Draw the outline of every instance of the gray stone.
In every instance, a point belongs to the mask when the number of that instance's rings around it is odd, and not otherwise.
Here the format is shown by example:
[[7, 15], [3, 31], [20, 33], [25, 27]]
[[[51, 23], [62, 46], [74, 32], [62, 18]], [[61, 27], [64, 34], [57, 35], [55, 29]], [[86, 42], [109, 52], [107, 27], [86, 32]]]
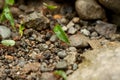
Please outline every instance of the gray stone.
[[77, 30], [77, 29], [73, 27], [71, 27], [68, 29], [68, 33], [71, 34], [75, 34]]
[[57, 40], [57, 36], [56, 35], [52, 35], [50, 39], [51, 42], [55, 42]]
[[115, 24], [111, 24], [106, 22], [101, 21], [97, 21], [97, 23], [95, 27], [95, 30], [101, 35], [107, 37], [105, 38], [109, 38], [111, 35], [115, 34], [116, 30], [117, 30], [117, 26]]
[[90, 34], [90, 32], [86, 29], [81, 29], [81, 31], [80, 32], [87, 36], [91, 35]]
[[55, 69], [66, 69], [67, 67], [67, 62], [65, 61], [61, 61], [57, 63], [55, 67], [57, 68]]
[[88, 45], [88, 41], [87, 43], [88, 38], [81, 34], [75, 34], [77, 35], [73, 35], [69, 37], [70, 43], [71, 46], [78, 47], [87, 47]]
[[71, 20], [67, 25], [66, 27], [69, 29], [69, 28], [74, 26], [75, 25]]
[[5, 26], [0, 25], [0, 37], [1, 35], [2, 39], [9, 38], [11, 35], [11, 30]]
[[83, 55], [85, 58], [85, 60], [79, 65], [79, 69], [78, 69], [74, 72], [73, 73], [73, 74], [68, 76], [67, 80], [119, 80], [120, 78], [119, 74], [120, 76], [120, 43], [114, 42], [113, 41], [111, 46], [110, 44], [112, 43], [107, 43], [109, 44], [101, 48], [92, 50], [93, 51], [88, 51], [85, 53], [83, 53]]
[[65, 50], [63, 50], [57, 53], [57, 55], [61, 58], [67, 57], [66, 56], [67, 54]]
[[76, 0], [75, 6], [76, 8], [76, 10], [81, 20], [82, 19], [88, 20], [95, 19], [101, 19], [105, 18], [105, 13], [102, 7], [94, 0]]
[[92, 32], [91, 35], [91, 37], [98, 37], [98, 36], [97, 32]]

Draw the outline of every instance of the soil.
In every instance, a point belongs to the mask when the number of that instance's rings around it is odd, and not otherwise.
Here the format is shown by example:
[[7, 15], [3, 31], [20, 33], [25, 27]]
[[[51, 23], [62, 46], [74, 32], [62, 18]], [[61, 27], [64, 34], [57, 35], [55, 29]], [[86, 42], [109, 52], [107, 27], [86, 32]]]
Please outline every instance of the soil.
[[[0, 80], [63, 80], [63, 78], [54, 74], [54, 71], [59, 70], [64, 70], [67, 75], [68, 76], [74, 72], [78, 67], [78, 65], [82, 63], [83, 57], [80, 55], [85, 53], [84, 52], [88, 50], [92, 50], [97, 47], [98, 48], [105, 44], [104, 40], [113, 41], [119, 41], [120, 39], [120, 38], [119, 34], [116, 34], [116, 26], [103, 21], [101, 25], [95, 21], [97, 21], [98, 20], [90, 21], [81, 20], [78, 16], [76, 12], [73, 4], [69, 4], [66, 2], [63, 3], [59, 2], [57, 3], [53, 1], [48, 0], [34, 0], [36, 1], [31, 0], [23, 1], [25, 0], [20, 0], [13, 4], [15, 5], [10, 7], [15, 20], [15, 22], [16, 32], [10, 25], [10, 23], [6, 22], [0, 24], [8, 26], [9, 29], [11, 29], [12, 33], [11, 37], [8, 39], [12, 39], [16, 41], [16, 42], [15, 46], [9, 47], [0, 44]], [[67, 44], [58, 39], [53, 31], [53, 27], [57, 24], [60, 24], [68, 36], [70, 40], [70, 45]], [[58, 8], [54, 10], [48, 10], [43, 4], [43, 2], [46, 2], [47, 4], [56, 5], [58, 6]], [[22, 36], [20, 36], [19, 31], [19, 26], [21, 22], [23, 22], [25, 27], [25, 28], [24, 32]], [[102, 28], [98, 27], [102, 25], [107, 26], [105, 30], [105, 28], [100, 29]]]

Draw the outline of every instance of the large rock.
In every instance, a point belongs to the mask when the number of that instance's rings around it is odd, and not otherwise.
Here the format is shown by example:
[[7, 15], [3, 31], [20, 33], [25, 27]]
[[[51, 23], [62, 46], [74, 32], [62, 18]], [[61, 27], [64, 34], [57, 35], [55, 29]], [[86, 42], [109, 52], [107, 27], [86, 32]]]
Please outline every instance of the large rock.
[[66, 80], [120, 80], [120, 43], [118, 42], [119, 43], [115, 42], [117, 43], [113, 42], [109, 42], [111, 43], [107, 43], [109, 44], [101, 48], [92, 50], [93, 51], [88, 51], [85, 53], [83, 53], [83, 55], [85, 58], [85, 60], [79, 65], [79, 69], [75, 71], [72, 75], [68, 76], [68, 79]]
[[105, 13], [103, 8], [94, 0], [77, 0], [75, 4], [76, 10], [78, 14], [81, 19], [89, 20], [94, 19], [101, 19], [105, 18]]
[[103, 6], [109, 9], [118, 14], [120, 14], [120, 0], [98, 0]]

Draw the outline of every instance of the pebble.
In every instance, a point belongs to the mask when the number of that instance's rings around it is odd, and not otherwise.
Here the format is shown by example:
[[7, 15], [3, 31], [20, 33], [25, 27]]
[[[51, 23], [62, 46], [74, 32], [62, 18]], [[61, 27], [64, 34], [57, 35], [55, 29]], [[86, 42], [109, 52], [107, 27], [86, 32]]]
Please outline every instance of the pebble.
[[75, 63], [71, 66], [73, 66], [73, 70], [76, 70], [78, 67], [79, 66]]
[[75, 63], [76, 59], [77, 52], [68, 52], [68, 55], [63, 59], [66, 60], [68, 65], [71, 65]]
[[90, 32], [86, 29], [81, 29], [81, 31], [80, 32], [87, 36], [91, 35], [90, 34]]
[[98, 36], [97, 32], [92, 32], [91, 35], [91, 37], [98, 37]]
[[66, 69], [67, 67], [67, 62], [63, 60], [63, 61], [58, 62], [55, 67], [57, 68], [55, 69]]
[[70, 43], [70, 45], [74, 47], [87, 47], [88, 45], [88, 41], [87, 43], [88, 38], [81, 34], [76, 34], [69, 37]]
[[57, 36], [56, 35], [52, 35], [50, 39], [51, 42], [55, 42], [57, 40]]
[[71, 20], [67, 25], [66, 27], [69, 29], [69, 28], [74, 26], [75, 25]]
[[80, 19], [79, 17], [75, 17], [71, 20], [75, 23], [79, 23]]
[[63, 31], [67, 31], [69, 29], [65, 26], [62, 27]]
[[68, 20], [67, 19], [63, 17], [64, 18], [60, 19], [61, 23], [63, 24], [67, 24], [68, 22]]
[[11, 35], [11, 30], [5, 26], [1, 25], [0, 26], [0, 37], [1, 35], [2, 39], [9, 38]]
[[95, 26], [95, 30], [101, 35], [107, 37], [105, 38], [109, 38], [113, 33], [114, 35], [117, 29], [117, 26], [115, 24], [111, 24], [106, 22], [101, 21], [97, 21]]
[[58, 57], [62, 58], [66, 57], [67, 54], [65, 50], [63, 50], [59, 52], [58, 51], [57, 56], [60, 56]]
[[32, 62], [34, 63], [29, 63], [25, 65], [24, 66], [22, 69], [22, 71], [25, 73], [29, 73], [27, 72], [34, 71], [32, 72], [38, 71], [40, 67], [40, 63], [36, 62]]
[[42, 51], [46, 50], [50, 47], [46, 44], [39, 44], [39, 49]]
[[75, 34], [77, 30], [77, 29], [73, 27], [71, 27], [68, 29], [68, 33], [71, 34]]
[[72, 52], [76, 52], [78, 50], [74, 47], [69, 47], [68, 50]]
[[57, 79], [54, 75], [53, 73], [49, 72], [44, 72], [46, 73], [42, 73], [40, 80], [57, 80]]

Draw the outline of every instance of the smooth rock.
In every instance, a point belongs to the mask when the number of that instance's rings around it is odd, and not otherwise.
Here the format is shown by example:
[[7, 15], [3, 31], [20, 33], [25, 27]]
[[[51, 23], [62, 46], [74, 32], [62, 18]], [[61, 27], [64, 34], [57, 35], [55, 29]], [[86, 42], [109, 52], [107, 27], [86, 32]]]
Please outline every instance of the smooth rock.
[[0, 37], [1, 35], [2, 39], [9, 38], [11, 35], [11, 30], [5, 26], [2, 26], [1, 24], [0, 29]]
[[88, 41], [87, 43], [88, 38], [81, 34], [77, 34], [73, 35], [69, 37], [70, 43], [71, 46], [78, 47], [87, 47], [88, 45]]
[[83, 55], [85, 58], [83, 62], [81, 64], [80, 62], [79, 68], [80, 69], [78, 69], [74, 72], [73, 73], [73, 74], [68, 76], [67, 80], [119, 80], [120, 78], [119, 74], [120, 76], [120, 43], [116, 42], [110, 42], [112, 43], [107, 43], [109, 44], [101, 48], [92, 50], [93, 51], [88, 51], [84, 53], [83, 54]]
[[63, 60], [63, 61], [58, 62], [55, 67], [57, 68], [55, 69], [66, 69], [67, 67], [67, 62]]
[[82, 19], [88, 20], [95, 19], [101, 19], [105, 18], [105, 12], [103, 8], [94, 0], [77, 0], [75, 4], [76, 10], [81, 20]]
[[98, 0], [100, 4], [101, 3], [105, 8], [106, 6], [106, 8], [111, 10], [117, 14], [120, 14], [120, 0]]

